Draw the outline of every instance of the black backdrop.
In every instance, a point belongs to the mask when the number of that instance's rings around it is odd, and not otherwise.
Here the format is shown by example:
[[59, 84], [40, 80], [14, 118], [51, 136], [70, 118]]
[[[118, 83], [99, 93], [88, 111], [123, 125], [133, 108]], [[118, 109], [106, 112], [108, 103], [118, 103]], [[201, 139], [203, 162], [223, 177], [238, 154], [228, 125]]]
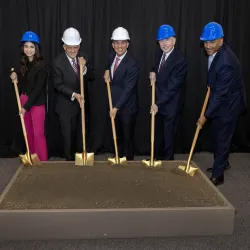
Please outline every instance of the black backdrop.
[[[109, 53], [111, 48], [110, 39], [113, 29], [119, 26], [125, 27], [129, 32], [131, 38], [130, 51], [138, 61], [140, 69], [140, 74], [138, 86], [139, 92], [140, 110], [137, 119], [135, 142], [136, 142], [136, 155], [149, 153], [150, 137], [150, 118], [149, 114], [150, 100], [150, 90], [148, 82], [148, 74], [153, 62], [154, 52], [157, 46], [155, 38], [158, 27], [164, 23], [172, 25], [176, 31], [177, 43], [176, 47], [184, 54], [188, 62], [188, 74], [185, 87], [184, 104], [176, 145], [176, 152], [182, 153], [187, 152], [190, 147], [206, 91], [207, 59], [199, 39], [203, 26], [210, 21], [217, 21], [223, 25], [225, 36], [225, 40], [233, 49], [241, 62], [246, 89], [248, 102], [250, 102], [250, 91], [248, 86], [250, 79], [249, 65], [250, 61], [249, 31], [250, 15], [250, 0], [153, 0], [37, 0], [8, 0], [0, 2], [0, 28], [1, 32], [0, 49], [0, 156], [4, 157], [17, 155], [17, 149], [21, 137], [20, 124], [13, 86], [9, 79], [9, 68], [18, 66], [20, 49], [19, 41], [23, 33], [28, 30], [38, 33], [41, 39], [42, 50], [45, 60], [49, 63], [62, 51], [61, 37], [64, 30], [71, 26], [79, 30], [83, 40], [81, 49], [87, 52], [92, 62], [96, 72], [96, 80], [89, 86], [90, 108], [91, 114], [90, 121], [91, 131], [90, 136], [91, 148], [97, 153], [109, 151], [112, 144], [108, 115], [107, 94], [106, 87], [102, 78]], [[48, 118], [48, 141], [50, 156], [60, 156], [62, 142], [57, 118], [54, 112], [54, 94], [50, 79], [48, 83], [49, 93]], [[241, 119], [233, 143], [235, 151], [249, 151], [250, 128], [249, 130], [250, 117], [249, 113]], [[204, 128], [197, 144], [196, 150], [211, 150], [210, 129], [209, 122]]]

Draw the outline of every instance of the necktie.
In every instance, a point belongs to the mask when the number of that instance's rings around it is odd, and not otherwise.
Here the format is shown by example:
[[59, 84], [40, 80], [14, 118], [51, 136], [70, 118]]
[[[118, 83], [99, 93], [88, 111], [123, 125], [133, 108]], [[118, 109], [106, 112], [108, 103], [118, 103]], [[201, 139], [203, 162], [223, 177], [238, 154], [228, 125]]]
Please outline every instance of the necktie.
[[208, 57], [208, 71], [210, 68], [211, 64], [213, 60], [213, 55], [212, 55]]
[[120, 58], [116, 57], [116, 59], [113, 70], [113, 74], [114, 74], [118, 66], [118, 65]]
[[158, 71], [159, 73], [161, 68], [163, 66], [166, 60], [166, 55], [164, 52], [162, 58]]
[[74, 58], [73, 60], [72, 58], [72, 64], [73, 70], [74, 70], [76, 74], [78, 74], [78, 70], [77, 65]]

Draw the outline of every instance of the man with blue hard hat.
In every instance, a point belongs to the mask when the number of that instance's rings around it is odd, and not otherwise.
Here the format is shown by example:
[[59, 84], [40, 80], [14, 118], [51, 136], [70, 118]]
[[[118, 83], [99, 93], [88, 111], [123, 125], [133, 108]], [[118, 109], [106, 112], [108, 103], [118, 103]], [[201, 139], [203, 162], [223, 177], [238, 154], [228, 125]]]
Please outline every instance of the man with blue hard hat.
[[232, 138], [236, 128], [239, 117], [246, 108], [245, 93], [245, 89], [241, 73], [241, 66], [234, 52], [224, 42], [224, 33], [221, 25], [215, 22], [209, 22], [204, 28], [201, 35], [200, 40], [204, 42], [204, 47], [208, 55], [208, 73], [207, 84], [210, 88], [210, 95], [208, 105], [204, 116], [199, 118], [198, 122], [202, 127], [209, 118], [211, 121], [212, 127], [214, 160], [213, 167], [207, 169], [207, 172], [212, 172], [211, 181], [214, 185], [219, 185], [224, 183], [224, 171], [230, 168], [228, 160]]
[[174, 142], [176, 135], [179, 122], [181, 103], [181, 95], [187, 71], [187, 64], [185, 59], [181, 53], [175, 48], [176, 38], [175, 32], [172, 26], [165, 24], [159, 27], [157, 37], [160, 47], [160, 49], [156, 52], [154, 65], [150, 73], [150, 80], [155, 81], [156, 95], [156, 102], [151, 108], [151, 112], [156, 113], [155, 122], [155, 155], [157, 160], [174, 160]]

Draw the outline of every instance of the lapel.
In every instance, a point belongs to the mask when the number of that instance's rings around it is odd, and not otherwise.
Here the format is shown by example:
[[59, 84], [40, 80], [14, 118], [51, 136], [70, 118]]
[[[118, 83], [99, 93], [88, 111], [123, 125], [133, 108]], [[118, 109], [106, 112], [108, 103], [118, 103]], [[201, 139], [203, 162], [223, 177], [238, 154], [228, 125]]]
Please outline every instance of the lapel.
[[159, 67], [161, 60], [161, 56], [162, 58], [163, 51], [161, 51], [161, 53], [156, 54], [158, 55], [156, 60], [157, 72], [158, 72]]
[[28, 81], [31, 79], [36, 72], [37, 66], [33, 65], [31, 69], [28, 74]]
[[[163, 71], [165, 71], [163, 70], [168, 67], [166, 66], [172, 63], [170, 62], [174, 59], [175, 55], [175, 49], [174, 49], [167, 58], [167, 59], [163, 65], [162, 66], [160, 71], [158, 72], [161, 73]], [[162, 52], [159, 57], [158, 59], [158, 63], [157, 66], [158, 64], [157, 73], [159, 68], [159, 67], [163, 52]]]
[[217, 59], [218, 61], [218, 55], [219, 57], [218, 53], [220, 52], [217, 52], [213, 59], [209, 69], [208, 72], [210, 72], [215, 66]]
[[208, 72], [212, 71], [215, 66], [217, 61], [218, 61], [219, 58], [221, 53], [223, 53], [224, 48], [225, 50], [225, 45], [223, 44], [218, 51], [214, 57], [209, 69]]
[[[69, 72], [69, 74], [78, 78], [79, 76], [79, 74], [76, 74], [71, 64], [71, 63], [68, 58], [66, 54], [67, 53], [64, 53], [63, 58], [63, 62], [65, 69], [66, 72]], [[77, 63], [78, 71], [79, 73], [79, 66]]]
[[[128, 51], [122, 60], [119, 64], [112, 78], [112, 74], [110, 73], [111, 80], [112, 80], [116, 77], [117, 77], [124, 67], [124, 66], [126, 63], [128, 59]], [[111, 62], [110, 71], [111, 73], [111, 68], [114, 60], [116, 56], [116, 53], [115, 55], [111, 57]]]
[[[113, 79], [113, 77], [111, 72], [111, 68], [116, 55], [117, 54], [113, 53], [112, 54], [110, 57], [110, 68], [109, 69], [111, 82]], [[117, 67], [117, 69], [118, 69], [118, 68]]]
[[119, 76], [119, 75], [122, 71], [128, 59], [128, 53], [126, 53], [126, 54], [118, 66], [115, 72], [114, 77], [114, 78], [118, 76]]

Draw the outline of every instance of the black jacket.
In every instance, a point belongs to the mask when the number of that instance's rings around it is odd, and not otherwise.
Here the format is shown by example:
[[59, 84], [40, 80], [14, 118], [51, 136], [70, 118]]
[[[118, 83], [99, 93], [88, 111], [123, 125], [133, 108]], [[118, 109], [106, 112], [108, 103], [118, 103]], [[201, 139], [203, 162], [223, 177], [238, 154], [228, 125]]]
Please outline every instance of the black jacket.
[[[59, 115], [63, 115], [72, 117], [76, 115], [80, 112], [80, 108], [79, 104], [76, 100], [72, 101], [71, 98], [73, 93], [80, 93], [80, 80], [79, 75], [76, 75], [70, 62], [64, 51], [59, 56], [55, 58], [52, 67], [52, 75], [54, 87], [56, 91], [57, 96], [56, 97], [56, 111]], [[87, 72], [84, 77], [85, 103], [86, 106], [87, 92], [87, 85], [88, 81], [94, 80], [94, 72], [91, 65], [88, 60], [87, 55], [80, 51], [76, 57], [84, 57], [86, 61]], [[78, 64], [78, 72], [80, 71]]]
[[161, 68], [160, 73], [158, 70], [161, 59], [163, 53], [161, 49], [157, 51], [155, 57], [155, 64], [151, 72], [156, 72], [156, 104], [159, 109], [159, 113], [160, 113], [169, 117], [173, 117], [179, 114], [181, 103], [181, 98], [182, 90], [184, 85], [187, 72], [187, 63], [185, 59], [181, 53], [175, 48], [170, 54], [165, 62]]
[[108, 67], [110, 73], [111, 85], [111, 91], [112, 97], [113, 107], [119, 109], [119, 113], [134, 113], [138, 111], [138, 97], [137, 84], [139, 73], [138, 65], [134, 58], [127, 53], [122, 60], [117, 68], [113, 77], [113, 79], [111, 75], [111, 67], [116, 55], [113, 51], [109, 56], [109, 60]]
[[246, 109], [246, 97], [245, 88], [243, 82], [240, 63], [235, 55], [231, 49], [225, 44], [223, 44], [218, 51], [215, 56], [211, 64], [210, 68], [208, 72], [208, 81], [207, 83], [210, 88], [210, 95], [207, 109], [205, 115], [207, 118], [220, 117], [220, 119], [227, 121], [233, 119]]
[[28, 96], [28, 100], [23, 107], [26, 111], [30, 110], [32, 106], [39, 106], [45, 104], [47, 100], [47, 90], [46, 86], [48, 74], [48, 65], [46, 64], [42, 61], [41, 61], [37, 64], [31, 64], [28, 70], [23, 77], [20, 72], [17, 72], [18, 78], [18, 85], [19, 93], [21, 94], [25, 94]]

